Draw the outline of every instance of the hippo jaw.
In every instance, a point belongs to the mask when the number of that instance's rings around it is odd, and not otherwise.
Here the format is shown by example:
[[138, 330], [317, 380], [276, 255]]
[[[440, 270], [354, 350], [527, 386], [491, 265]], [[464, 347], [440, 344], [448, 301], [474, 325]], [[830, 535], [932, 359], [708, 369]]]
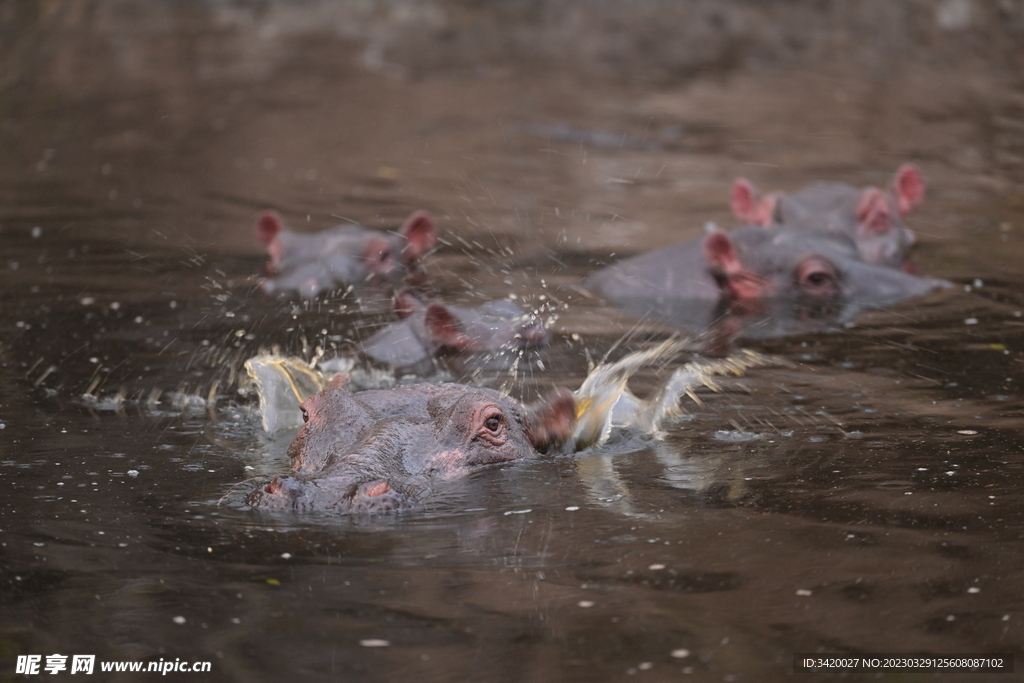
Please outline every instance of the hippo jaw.
[[394, 511], [410, 507], [416, 499], [409, 491], [396, 491], [387, 480], [379, 479], [360, 483], [348, 477], [288, 477], [274, 477], [270, 482], [249, 494], [245, 502], [252, 507], [270, 511], [329, 511], [347, 513], [373, 513]]

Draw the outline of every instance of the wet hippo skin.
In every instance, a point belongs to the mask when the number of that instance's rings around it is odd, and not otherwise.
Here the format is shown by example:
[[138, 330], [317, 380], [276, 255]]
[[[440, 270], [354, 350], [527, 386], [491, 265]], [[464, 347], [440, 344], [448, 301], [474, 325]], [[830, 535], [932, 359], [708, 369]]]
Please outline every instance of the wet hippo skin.
[[295, 291], [305, 298], [313, 298], [322, 292], [342, 286], [366, 284], [397, 285], [408, 275], [415, 272], [419, 258], [434, 247], [437, 237], [436, 229], [430, 215], [423, 211], [413, 212], [397, 232], [386, 232], [368, 229], [354, 224], [340, 225], [315, 233], [306, 234], [288, 231], [278, 213], [269, 210], [261, 213], [256, 221], [256, 235], [267, 249], [266, 279], [261, 286], [268, 293]]
[[345, 390], [343, 377], [337, 379], [326, 389], [301, 403], [305, 423], [288, 449], [292, 476], [278, 477], [247, 495], [248, 505], [267, 510], [358, 512], [381, 512], [414, 506], [426, 493], [432, 480], [454, 480], [487, 466], [532, 457], [563, 442], [571, 434], [575, 419], [575, 402], [570, 391], [558, 388], [537, 404], [526, 406], [493, 390], [454, 384], [420, 384], [354, 393]]
[[522, 351], [540, 349], [548, 345], [548, 335], [541, 321], [508, 300], [489, 301], [475, 307], [454, 306], [436, 300], [426, 301], [404, 290], [395, 299], [395, 310], [398, 320], [382, 329], [363, 343], [363, 351], [370, 357], [404, 372], [426, 374], [436, 359], [452, 369], [460, 370], [473, 361], [485, 362], [491, 366], [515, 360]]
[[729, 233], [714, 232], [704, 237], [670, 246], [627, 259], [596, 272], [584, 280], [584, 286], [616, 303], [635, 302], [639, 300], [666, 302], [685, 300], [725, 300], [735, 303], [775, 298], [801, 297], [817, 301], [834, 300], [856, 303], [860, 307], [885, 307], [949, 284], [941, 280], [920, 277], [892, 268], [861, 261], [853, 245], [830, 237], [789, 228], [765, 229], [759, 226], [744, 226]]
[[919, 170], [913, 164], [904, 164], [898, 169], [888, 190], [873, 187], [857, 188], [845, 183], [823, 181], [810, 184], [791, 194], [775, 192], [762, 194], [752, 183], [744, 178], [737, 179], [732, 186], [730, 203], [734, 215], [745, 223], [767, 227], [780, 226], [832, 236], [853, 243], [861, 259], [867, 262], [897, 267], [903, 264], [907, 252], [917, 240], [913, 232], [902, 219], [922, 202], [925, 194], [925, 183]]

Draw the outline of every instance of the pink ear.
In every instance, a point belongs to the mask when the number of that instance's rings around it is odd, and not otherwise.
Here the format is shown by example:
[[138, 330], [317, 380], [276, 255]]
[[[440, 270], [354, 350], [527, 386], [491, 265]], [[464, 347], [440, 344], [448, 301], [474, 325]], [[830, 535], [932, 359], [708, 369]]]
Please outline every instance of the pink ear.
[[446, 347], [460, 351], [472, 351], [476, 344], [465, 334], [462, 324], [458, 319], [444, 304], [434, 303], [429, 306], [425, 314], [425, 324], [430, 340], [439, 347]]
[[735, 179], [730, 194], [730, 206], [734, 216], [747, 223], [756, 223], [755, 218], [757, 214], [756, 209], [760, 199], [760, 193], [750, 181], [743, 177]]
[[256, 233], [259, 240], [265, 245], [269, 245], [283, 228], [283, 223], [279, 215], [275, 212], [271, 210], [266, 210], [261, 213], [257, 219], [256, 228]]
[[545, 398], [536, 404], [529, 406], [527, 413], [527, 435], [533, 446], [539, 450], [565, 442], [572, 433], [576, 420], [576, 403], [572, 393], [563, 387], [554, 390]]
[[772, 224], [776, 200], [776, 195], [772, 193], [762, 196], [759, 190], [745, 178], [738, 178], [733, 184], [731, 191], [730, 202], [731, 210], [735, 216], [746, 223], [766, 227]]
[[727, 275], [741, 271], [743, 267], [734, 243], [724, 232], [714, 232], [707, 236], [703, 244], [704, 258], [713, 271]]
[[407, 318], [415, 312], [423, 307], [423, 303], [412, 291], [405, 289], [396, 294], [394, 302], [394, 312], [399, 319]]
[[774, 193], [770, 193], [762, 197], [757, 207], [757, 213], [755, 217], [754, 224], [764, 227], [769, 227], [774, 221], [774, 217], [777, 199], [778, 195]]
[[755, 273], [744, 266], [734, 243], [725, 233], [716, 232], [709, 235], [703, 243], [704, 257], [724, 295], [736, 301], [759, 299], [769, 294], [770, 284]]
[[856, 211], [856, 216], [858, 223], [858, 231], [863, 231], [880, 235], [888, 233], [893, 226], [890, 210], [889, 199], [882, 190], [872, 187], [868, 187], [863, 192]]
[[403, 250], [402, 257], [404, 263], [412, 263], [429, 251], [435, 245], [437, 238], [437, 233], [431, 216], [425, 211], [418, 211], [410, 215], [400, 230], [400, 234], [407, 238], [407, 243]]
[[922, 202], [925, 194], [925, 184], [920, 172], [913, 164], [906, 163], [897, 170], [893, 183], [893, 189], [897, 197], [900, 214], [904, 216]]

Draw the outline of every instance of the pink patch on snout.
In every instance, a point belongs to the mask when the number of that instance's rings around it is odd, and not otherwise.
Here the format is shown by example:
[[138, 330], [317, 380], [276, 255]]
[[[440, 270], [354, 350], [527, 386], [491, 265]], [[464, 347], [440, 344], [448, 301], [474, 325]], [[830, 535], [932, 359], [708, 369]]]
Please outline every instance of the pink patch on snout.
[[274, 495], [278, 495], [282, 492], [283, 488], [282, 482], [276, 477], [264, 487], [264, 491], [269, 494]]
[[459, 467], [463, 464], [464, 456], [460, 451], [456, 450], [450, 451], [442, 451], [430, 457], [428, 469], [436, 471], [449, 476]]
[[376, 497], [385, 494], [392, 490], [389, 484], [385, 481], [379, 481], [366, 485], [363, 491], [364, 494], [369, 497]]

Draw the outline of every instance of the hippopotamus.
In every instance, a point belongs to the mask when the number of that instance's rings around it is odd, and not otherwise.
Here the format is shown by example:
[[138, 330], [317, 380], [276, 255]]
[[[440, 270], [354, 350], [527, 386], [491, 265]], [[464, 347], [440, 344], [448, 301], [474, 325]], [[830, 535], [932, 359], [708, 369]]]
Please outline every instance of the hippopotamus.
[[853, 243], [861, 259], [867, 262], [896, 267], [903, 265], [907, 252], [916, 240], [913, 231], [905, 225], [903, 218], [922, 202], [925, 194], [925, 183], [919, 170], [913, 164], [904, 164], [898, 169], [888, 190], [873, 187], [857, 188], [842, 182], [815, 182], [791, 194], [775, 192], [763, 194], [746, 178], [737, 178], [731, 189], [731, 208], [734, 215], [745, 223], [767, 227], [781, 226], [833, 236]]
[[384, 286], [394, 286], [410, 275], [419, 275], [418, 260], [436, 245], [437, 233], [432, 219], [426, 211], [413, 212], [396, 233], [373, 230], [354, 224], [344, 224], [315, 233], [303, 234], [287, 230], [280, 216], [272, 210], [266, 210], [257, 217], [256, 236], [265, 245], [268, 257], [262, 287], [266, 293], [294, 291], [304, 298], [314, 298], [322, 292], [347, 285], [377, 284]]
[[279, 511], [328, 511], [344, 513], [374, 513], [413, 507], [430, 490], [432, 482], [456, 479], [491, 465], [535, 457], [557, 448], [571, 436], [577, 412], [571, 391], [555, 388], [545, 399], [528, 406], [494, 390], [455, 384], [416, 384], [352, 393], [346, 389], [344, 376], [338, 376], [324, 390], [301, 403], [304, 424], [287, 450], [292, 474], [274, 478], [248, 495], [245, 501], [254, 508]]
[[693, 329], [698, 321], [705, 326], [720, 315], [723, 303], [734, 313], [770, 310], [764, 304], [773, 301], [795, 301], [801, 311], [834, 304], [838, 311], [836, 322], [848, 322], [861, 308], [884, 307], [924, 294], [936, 288], [951, 286], [947, 281], [917, 276], [897, 269], [862, 261], [851, 243], [824, 235], [783, 227], [767, 230], [759, 226], [745, 226], [728, 233], [716, 231], [702, 237], [629, 258], [594, 273], [583, 281], [584, 287], [635, 313], [650, 314], [672, 323], [666, 316], [671, 311], [694, 318], [676, 326]]
[[439, 301], [425, 301], [409, 290], [404, 290], [395, 297], [395, 312], [399, 320], [383, 328], [364, 342], [362, 347], [365, 354], [375, 360], [393, 367], [401, 373], [427, 375], [436, 360], [453, 370], [462, 371], [469, 365], [507, 365], [525, 351], [542, 349], [548, 345], [548, 335], [541, 321], [535, 316], [525, 313], [518, 305], [506, 300], [490, 301], [471, 308], [450, 305]]

